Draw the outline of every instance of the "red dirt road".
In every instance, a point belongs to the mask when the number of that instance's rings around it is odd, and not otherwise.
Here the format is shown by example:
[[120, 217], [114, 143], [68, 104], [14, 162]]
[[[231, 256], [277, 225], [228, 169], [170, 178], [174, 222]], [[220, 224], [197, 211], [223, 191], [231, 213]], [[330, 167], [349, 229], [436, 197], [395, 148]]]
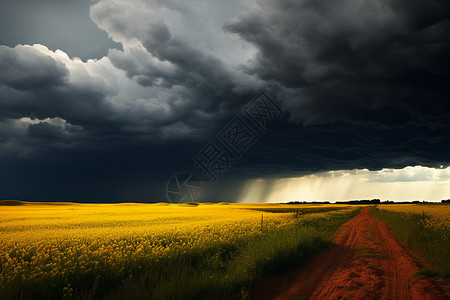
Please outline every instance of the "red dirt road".
[[422, 265], [418, 258], [408, 252], [402, 244], [396, 240], [388, 226], [384, 222], [378, 221], [369, 214], [368, 208], [364, 208], [358, 215], [343, 225], [339, 235], [334, 241], [336, 245], [313, 257], [306, 267], [299, 269], [288, 274], [284, 278], [273, 277], [254, 289], [250, 295], [252, 299], [347, 299], [428, 299], [432, 300], [443, 299], [450, 299], [449, 291], [445, 292], [434, 283], [428, 280], [414, 277], [414, 273], [420, 269]]

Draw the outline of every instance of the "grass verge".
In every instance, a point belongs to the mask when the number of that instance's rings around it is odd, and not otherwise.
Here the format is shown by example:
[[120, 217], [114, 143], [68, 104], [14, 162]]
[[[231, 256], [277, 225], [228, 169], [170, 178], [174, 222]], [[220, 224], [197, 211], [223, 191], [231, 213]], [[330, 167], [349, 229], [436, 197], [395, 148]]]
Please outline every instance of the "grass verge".
[[434, 222], [431, 222], [432, 216], [422, 213], [421, 214], [396, 212], [386, 210], [373, 207], [369, 211], [375, 218], [386, 222], [394, 234], [408, 246], [413, 251], [421, 256], [421, 257], [434, 266], [433, 270], [426, 268], [418, 272], [417, 275], [422, 276], [430, 276], [450, 277], [450, 252], [449, 229], [442, 226], [433, 226]]

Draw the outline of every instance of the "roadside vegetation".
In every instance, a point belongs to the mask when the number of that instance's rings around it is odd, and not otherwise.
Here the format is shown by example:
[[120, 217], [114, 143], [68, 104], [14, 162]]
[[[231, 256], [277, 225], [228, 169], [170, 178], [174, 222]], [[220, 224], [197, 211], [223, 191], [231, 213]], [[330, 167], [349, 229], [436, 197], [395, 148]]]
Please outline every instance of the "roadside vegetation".
[[413, 251], [419, 255], [428, 262], [432, 266], [420, 270], [417, 275], [448, 277], [450, 277], [450, 204], [416, 204], [404, 205], [381, 205], [371, 208], [370, 212], [376, 219], [385, 221], [389, 226], [393, 233]]

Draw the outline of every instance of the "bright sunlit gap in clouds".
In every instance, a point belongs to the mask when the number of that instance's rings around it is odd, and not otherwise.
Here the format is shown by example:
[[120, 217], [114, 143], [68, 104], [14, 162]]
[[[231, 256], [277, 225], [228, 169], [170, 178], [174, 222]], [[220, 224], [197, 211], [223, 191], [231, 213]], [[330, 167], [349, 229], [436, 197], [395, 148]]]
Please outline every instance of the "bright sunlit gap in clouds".
[[278, 202], [301, 201], [336, 201], [356, 199], [369, 199], [378, 198], [382, 200], [401, 201], [412, 201], [416, 200], [437, 201], [450, 198], [450, 167], [438, 169], [418, 166], [399, 169], [383, 169], [379, 171], [370, 171], [366, 169], [354, 170], [344, 170], [323, 172], [301, 177], [276, 179], [257, 179], [248, 181], [242, 190], [238, 202], [250, 203], [255, 202]]

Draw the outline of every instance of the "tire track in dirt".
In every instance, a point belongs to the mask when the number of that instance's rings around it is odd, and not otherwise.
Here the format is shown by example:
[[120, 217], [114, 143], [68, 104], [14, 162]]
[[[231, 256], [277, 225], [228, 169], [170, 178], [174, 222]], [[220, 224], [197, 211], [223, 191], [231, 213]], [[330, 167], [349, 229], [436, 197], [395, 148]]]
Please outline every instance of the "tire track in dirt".
[[289, 273], [284, 276], [272, 277], [251, 291], [251, 299], [275, 299], [279, 300], [290, 299], [414, 299], [450, 299], [450, 295], [445, 293], [432, 281], [422, 278], [417, 278], [413, 276], [422, 266], [418, 258], [408, 252], [402, 244], [396, 240], [388, 226], [384, 223], [373, 218], [369, 213], [367, 208], [363, 208], [358, 215], [341, 226], [339, 236], [333, 241], [336, 245], [314, 256], [305, 267]]

